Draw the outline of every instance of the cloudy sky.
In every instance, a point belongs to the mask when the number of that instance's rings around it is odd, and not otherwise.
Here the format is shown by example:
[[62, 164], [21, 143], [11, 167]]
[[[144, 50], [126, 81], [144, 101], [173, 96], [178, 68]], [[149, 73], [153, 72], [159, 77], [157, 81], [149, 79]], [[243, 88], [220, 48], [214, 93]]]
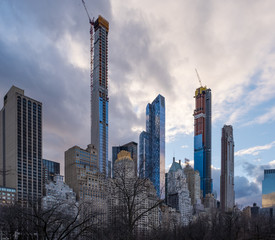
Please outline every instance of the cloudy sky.
[[[212, 156], [214, 188], [219, 195], [221, 129], [224, 124], [233, 124], [235, 147], [235, 186], [237, 202], [243, 206], [256, 202], [261, 206], [261, 182], [263, 178], [263, 169], [275, 167], [275, 33], [274, 29], [275, 23], [275, 1], [261, 0], [224, 1], [216, 0], [182, 0], [166, 1], [130, 0], [126, 2], [121, 0], [86, 0], [87, 7], [92, 16], [103, 15], [110, 22], [109, 43], [109, 86], [110, 106], [109, 110], [110, 132], [109, 146], [119, 145], [131, 141], [138, 141], [138, 135], [145, 127], [145, 110], [147, 102], [152, 102], [159, 93], [166, 98], [166, 168], [170, 165], [174, 156], [178, 159], [188, 158], [193, 161], [193, 126], [194, 92], [199, 84], [194, 68], [197, 68], [203, 84], [212, 89], [212, 115], [213, 119], [212, 140]], [[25, 94], [43, 103], [43, 154], [45, 158], [63, 163], [65, 150], [75, 145], [85, 148], [90, 140], [90, 64], [89, 22], [80, 0], [47, 0], [43, 1], [29, 0], [0, 0], [0, 106], [3, 106], [3, 97], [13, 84], [25, 90]]]

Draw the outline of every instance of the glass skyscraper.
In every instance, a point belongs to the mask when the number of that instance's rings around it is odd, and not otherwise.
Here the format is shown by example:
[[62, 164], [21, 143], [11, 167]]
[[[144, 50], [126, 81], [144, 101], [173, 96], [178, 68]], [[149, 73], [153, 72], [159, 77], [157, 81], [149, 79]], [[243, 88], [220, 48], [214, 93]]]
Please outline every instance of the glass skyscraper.
[[147, 105], [146, 110], [146, 132], [143, 131], [140, 135], [139, 140], [140, 147], [139, 148], [139, 172], [142, 177], [149, 178], [153, 183], [156, 189], [157, 193], [159, 197], [164, 198], [165, 194], [165, 98], [159, 94], [152, 103]]
[[207, 89], [206, 87], [201, 87], [197, 89], [196, 88], [195, 97], [194, 124], [194, 169], [199, 171], [200, 175], [201, 183], [201, 189], [203, 192], [203, 198], [207, 194], [212, 192], [211, 164], [211, 89]]
[[262, 182], [262, 207], [265, 208], [274, 207], [275, 205], [275, 169], [265, 169], [264, 172], [264, 179]]
[[[93, 46], [91, 46], [92, 60], [93, 64], [91, 72], [91, 143], [95, 146], [98, 151], [98, 167], [99, 171], [107, 176], [108, 174], [108, 105], [109, 101], [108, 94], [108, 40], [109, 22], [102, 17], [100, 15], [97, 20], [93, 23], [91, 23], [91, 28], [94, 27], [95, 32], [91, 39], [95, 38], [94, 39]], [[93, 32], [91, 30], [91, 35]]]

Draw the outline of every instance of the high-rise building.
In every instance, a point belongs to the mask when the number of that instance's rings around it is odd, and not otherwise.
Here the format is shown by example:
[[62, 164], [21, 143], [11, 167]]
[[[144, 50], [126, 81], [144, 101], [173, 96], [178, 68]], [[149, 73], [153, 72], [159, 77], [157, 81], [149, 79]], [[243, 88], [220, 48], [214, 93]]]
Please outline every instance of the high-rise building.
[[48, 181], [54, 181], [54, 176], [59, 175], [60, 175], [60, 163], [57, 162], [44, 159], [43, 160], [43, 180], [45, 184]]
[[235, 203], [234, 180], [234, 146], [233, 133], [233, 129], [231, 125], [225, 125], [222, 129], [221, 146], [221, 166], [220, 189], [220, 198], [221, 210], [224, 211], [233, 211], [233, 210]]
[[91, 56], [93, 65], [91, 71], [91, 128], [91, 144], [95, 146], [98, 151], [98, 168], [101, 173], [108, 175], [108, 105], [109, 101], [108, 94], [108, 37], [109, 25], [108, 21], [101, 16], [96, 20], [91, 27], [94, 27], [95, 32], [91, 39], [94, 37], [94, 44], [92, 40], [91, 53], [94, 56]]
[[27, 203], [32, 201], [36, 201], [42, 197], [42, 103], [24, 95], [24, 90], [12, 86], [8, 92], [4, 97], [4, 105], [0, 113], [0, 169], [3, 173], [0, 178], [0, 186], [16, 189], [16, 200], [22, 203]]
[[212, 192], [211, 164], [211, 89], [207, 89], [206, 87], [201, 87], [197, 89], [196, 88], [195, 97], [194, 124], [194, 169], [199, 171], [201, 181], [200, 186], [203, 193], [203, 198], [207, 194]]
[[270, 208], [275, 206], [275, 169], [265, 169], [264, 172], [264, 179], [262, 182], [262, 207], [265, 208]]
[[146, 132], [142, 132], [139, 139], [140, 143], [139, 160], [139, 171], [141, 171], [140, 175], [150, 179], [153, 183], [156, 189], [157, 193], [159, 197], [164, 198], [165, 196], [165, 98], [159, 94], [152, 103], [147, 105], [146, 110]]
[[[118, 153], [123, 150], [127, 151], [131, 153], [131, 157], [134, 163], [135, 170], [135, 174], [137, 177], [137, 143], [132, 141], [133, 142], [130, 142], [121, 146], [113, 146], [112, 149], [112, 164], [114, 167], [114, 164], [117, 158]], [[112, 168], [112, 176], [114, 176], [114, 172]]]
[[77, 146], [72, 147], [65, 152], [65, 181], [68, 186], [73, 189], [76, 194], [77, 200], [81, 202], [90, 202], [95, 208], [100, 215], [101, 222], [106, 220], [106, 210], [107, 206], [106, 193], [106, 174], [100, 173], [97, 167], [97, 161], [98, 153], [94, 146], [90, 144], [87, 147], [87, 149], [83, 149]]

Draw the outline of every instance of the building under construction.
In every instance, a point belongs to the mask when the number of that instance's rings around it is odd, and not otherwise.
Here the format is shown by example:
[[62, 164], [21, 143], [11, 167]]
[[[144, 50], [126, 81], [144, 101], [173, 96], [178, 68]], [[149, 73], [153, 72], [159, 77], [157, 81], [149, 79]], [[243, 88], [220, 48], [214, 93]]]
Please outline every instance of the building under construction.
[[194, 169], [199, 171], [200, 175], [200, 179], [201, 183], [200, 182], [201, 189], [203, 193], [203, 198], [207, 194], [212, 192], [211, 164], [211, 90], [201, 86], [201, 87], [196, 89], [195, 96], [194, 125]]

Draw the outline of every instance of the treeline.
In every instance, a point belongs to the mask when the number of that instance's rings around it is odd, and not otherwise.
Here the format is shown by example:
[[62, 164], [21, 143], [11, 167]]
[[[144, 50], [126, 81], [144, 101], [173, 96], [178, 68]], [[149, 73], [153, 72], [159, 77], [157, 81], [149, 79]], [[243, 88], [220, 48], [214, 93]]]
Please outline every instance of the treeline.
[[175, 226], [169, 229], [162, 223], [160, 227], [156, 229], [152, 229], [148, 232], [143, 232], [129, 231], [128, 222], [120, 218], [116, 223], [108, 224], [101, 220], [105, 218], [88, 203], [83, 204], [75, 203], [70, 205], [61, 203], [56, 203], [44, 210], [37, 205], [29, 205], [27, 208], [20, 205], [0, 206], [0, 236], [4, 239], [91, 239], [114, 240], [137, 240], [141, 239], [158, 240], [211, 240], [215, 239], [219, 240], [258, 239], [275, 239], [275, 218], [267, 215], [259, 215], [251, 217], [241, 211], [236, 211], [232, 213], [225, 213], [215, 210], [209, 213], [204, 213], [197, 215], [195, 219], [187, 226]]

